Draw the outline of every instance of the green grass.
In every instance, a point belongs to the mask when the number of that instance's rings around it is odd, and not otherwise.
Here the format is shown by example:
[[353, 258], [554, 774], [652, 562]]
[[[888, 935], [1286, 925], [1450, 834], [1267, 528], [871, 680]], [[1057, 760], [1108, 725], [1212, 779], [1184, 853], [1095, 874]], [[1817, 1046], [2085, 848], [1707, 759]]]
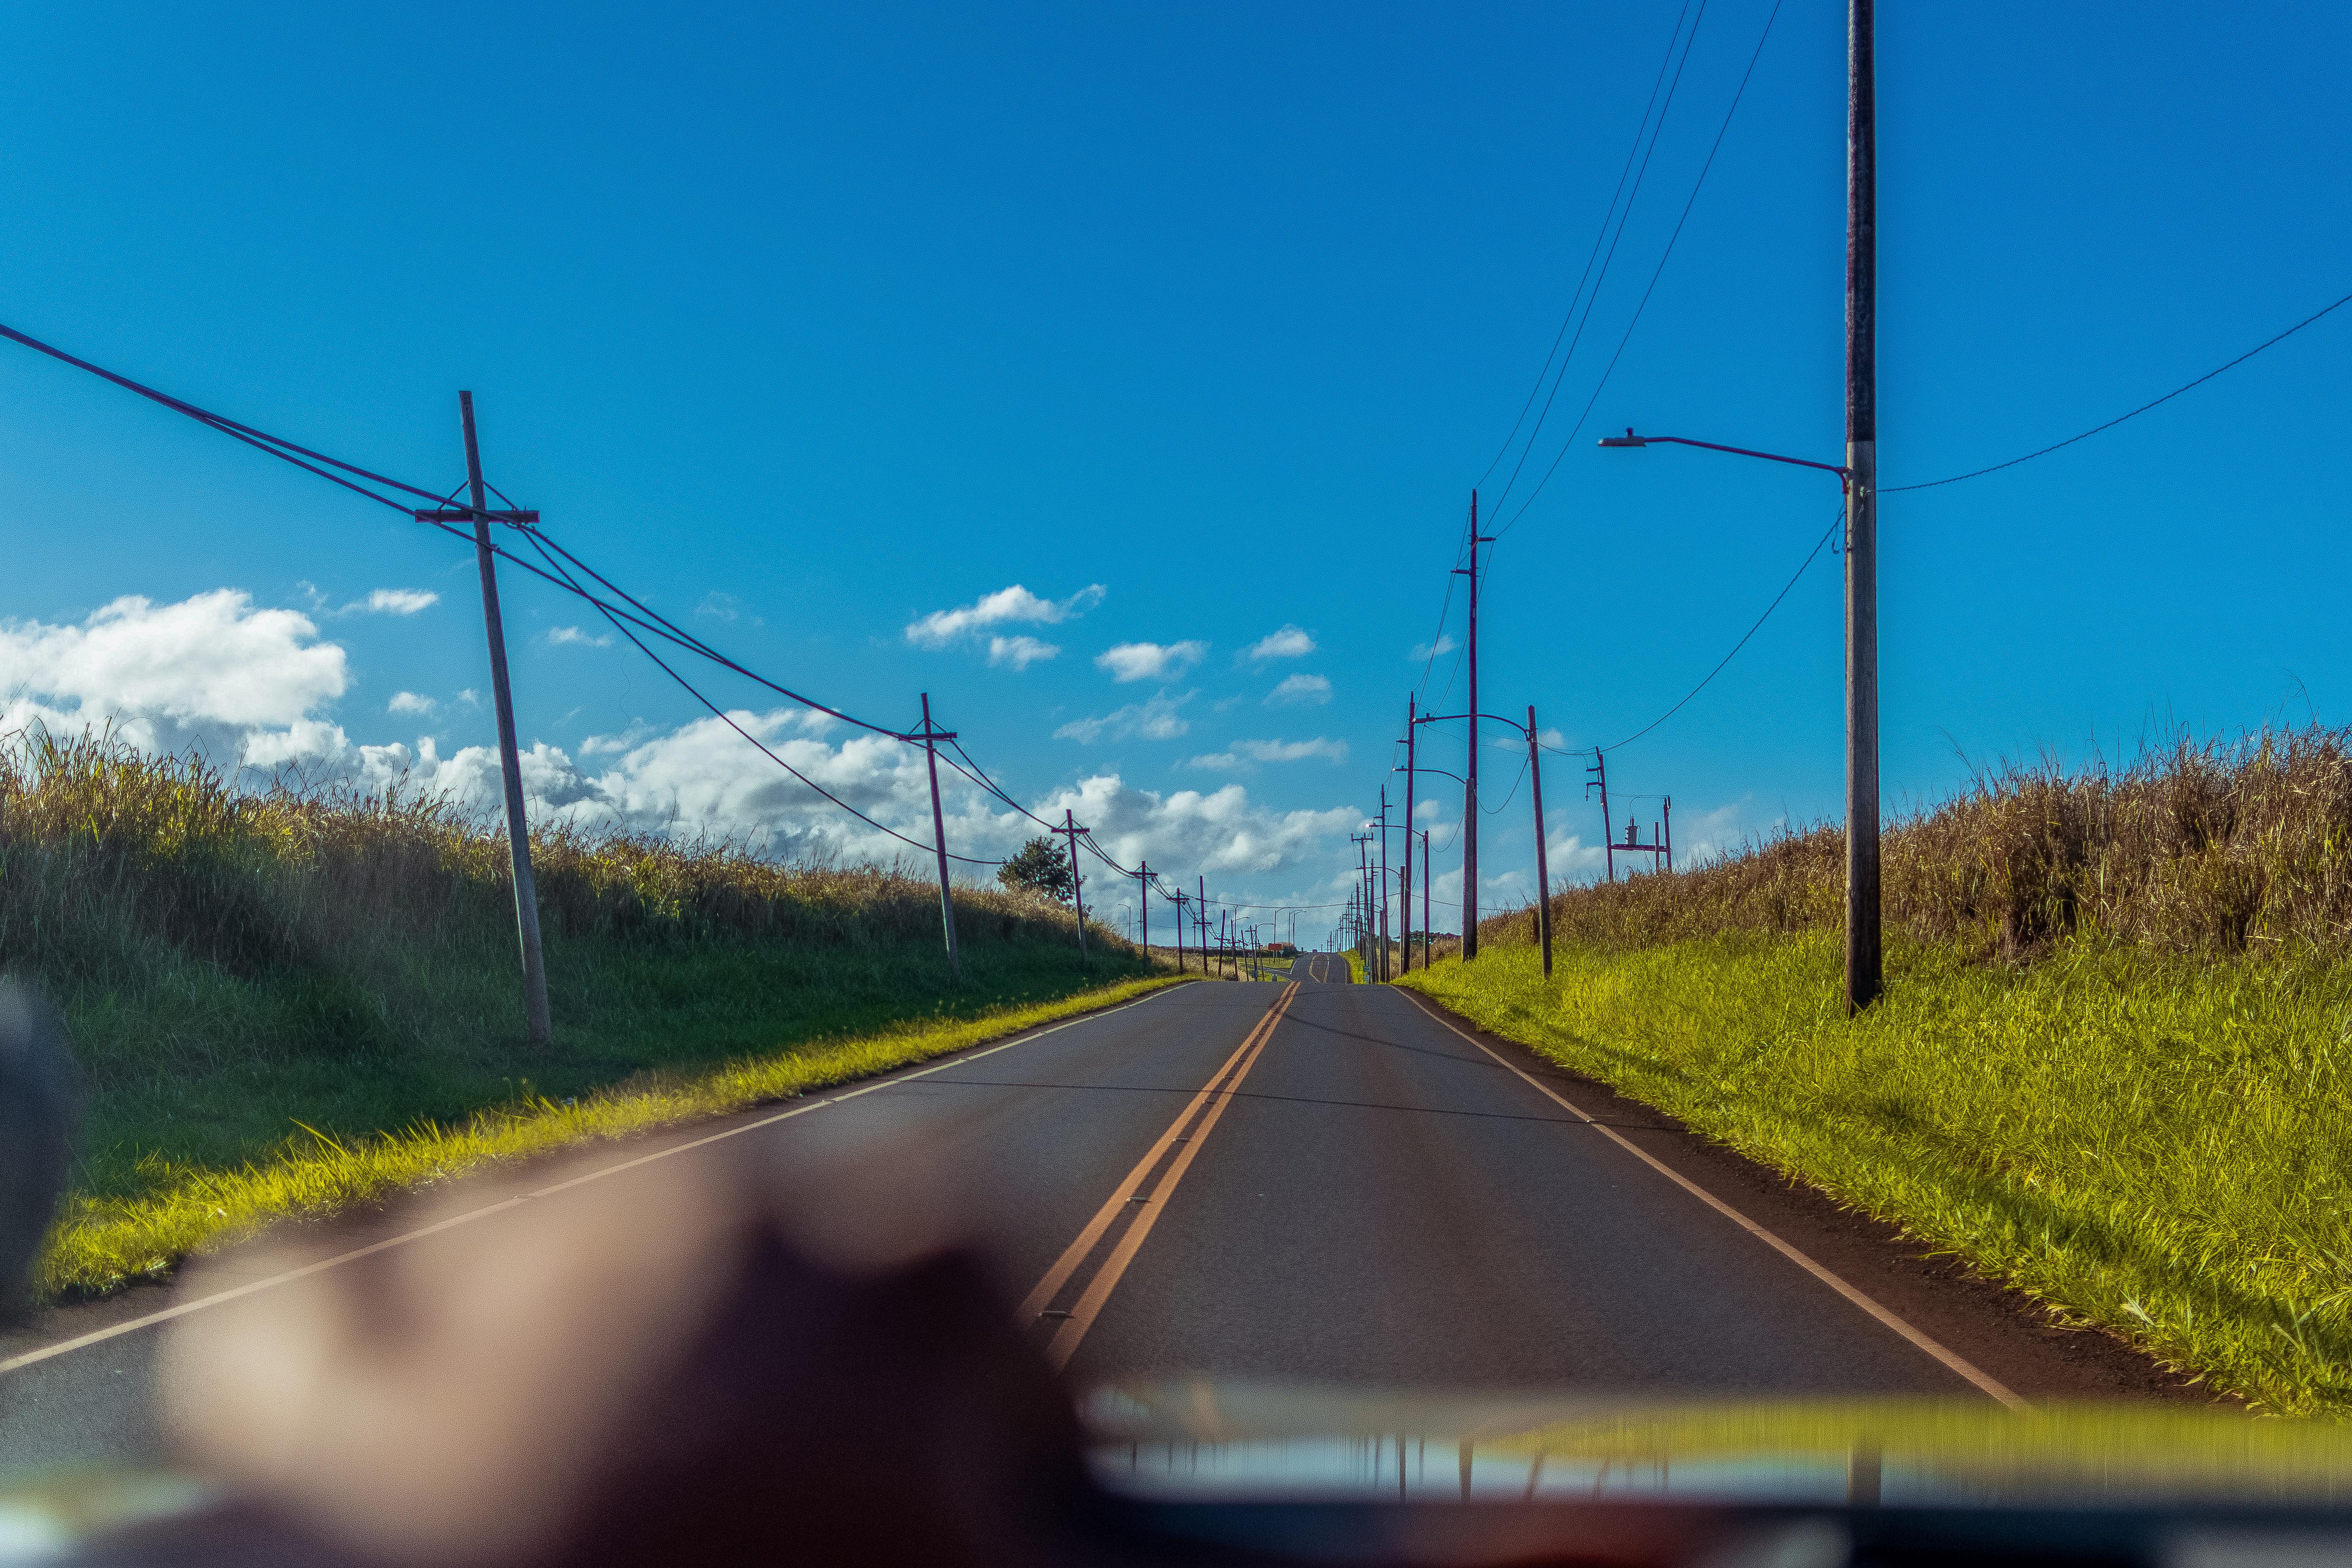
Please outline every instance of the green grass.
[[724, 1108], [919, 1057], [1085, 1005], [1163, 971], [1113, 931], [1090, 924], [1091, 963], [1079, 958], [1073, 911], [1044, 896], [960, 887], [953, 896], [964, 978], [950, 981], [936, 883], [888, 868], [786, 863], [739, 844], [541, 826], [531, 841], [556, 1037], [544, 1048], [524, 1041], [509, 858], [500, 826], [433, 797], [286, 785], [240, 791], [198, 757], [151, 756], [94, 736], [60, 740], [37, 729], [0, 739], [0, 961], [57, 1000], [90, 1088], [81, 1149], [44, 1283], [49, 1290], [100, 1291], [279, 1213], [320, 1209], [487, 1158]]
[[[1181, 983], [1175, 976], [1130, 977], [1113, 984], [1071, 985], [1074, 966], [1031, 963], [1024, 979], [1044, 999], [986, 999], [970, 989], [923, 1011], [875, 998], [832, 1016], [860, 1018], [867, 1033], [809, 1037], [792, 1048], [730, 1057], [716, 1046], [729, 1032], [725, 1007], [700, 1011], [720, 1027], [682, 1045], [671, 1032], [628, 1034], [656, 1020], [615, 1016], [605, 1050], [565, 1062], [551, 1075], [580, 1094], [482, 1076], [434, 1078], [423, 1068], [383, 1075], [361, 1090], [303, 1075], [255, 1075], [274, 1109], [340, 1107], [344, 1134], [314, 1122], [290, 1138], [278, 1135], [268, 1109], [238, 1114], [217, 1085], [190, 1099], [212, 1109], [198, 1143], [236, 1138], [235, 1128], [267, 1128], [273, 1145], [239, 1163], [152, 1152], [123, 1191], [79, 1190], [68, 1197], [37, 1283], [45, 1295], [101, 1293], [290, 1215], [319, 1215], [405, 1187], [452, 1177], [492, 1161], [511, 1160], [779, 1100], [974, 1046], [1051, 1020]], [[168, 1093], [140, 1103], [166, 1120], [143, 1131], [184, 1148]], [[467, 1087], [489, 1100], [463, 1115], [398, 1111], [418, 1101], [462, 1105]], [[120, 1123], [135, 1120], [132, 1106], [101, 1098], [101, 1111]], [[598, 1085], [597, 1078], [660, 1062], [663, 1066]], [[679, 984], [708, 976], [709, 965], [690, 966]], [[775, 1020], [760, 1026], [776, 1039]]]
[[1788, 934], [1736, 931], [1639, 947], [1566, 946], [1547, 985], [1531, 946], [1487, 945], [1472, 966], [1449, 961], [1403, 980], [1480, 1024], [1601, 1080], [2042, 1300], [2072, 1321], [2099, 1326], [2272, 1412], [2343, 1415], [2352, 1405], [2352, 971], [2321, 958], [2251, 958], [2168, 952], [2084, 937], [2063, 942], [2030, 965], [1987, 963], [1961, 944], [1897, 942], [1890, 951], [1887, 996], [1857, 1022], [1842, 1016], [1840, 937], [1816, 930]]

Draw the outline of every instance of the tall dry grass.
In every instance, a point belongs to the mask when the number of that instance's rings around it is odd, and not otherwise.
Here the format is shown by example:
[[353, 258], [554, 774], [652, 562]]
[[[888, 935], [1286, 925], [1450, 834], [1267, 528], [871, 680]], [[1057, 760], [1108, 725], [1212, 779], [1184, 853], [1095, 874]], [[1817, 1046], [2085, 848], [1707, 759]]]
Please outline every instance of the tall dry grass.
[[[0, 740], [0, 966], [36, 976], [64, 1002], [89, 1067], [100, 1085], [266, 1058], [333, 1058], [401, 1053], [459, 1028], [492, 1037], [517, 1031], [511, 880], [502, 823], [425, 793], [288, 784], [241, 792], [202, 757], [148, 754], [100, 735], [60, 737], [37, 728]], [[550, 950], [651, 958], [664, 952], [880, 952], [940, 942], [937, 885], [884, 868], [779, 864], [731, 841], [688, 841], [556, 826], [532, 833], [536, 884]], [[972, 946], [1074, 942], [1071, 912], [1050, 900], [966, 888], [955, 897], [960, 942]], [[1108, 953], [1126, 950], [1116, 933], [1097, 926], [1088, 934]]]
[[[2352, 731], [2314, 727], [2264, 731], [2232, 742], [2178, 740], [2122, 767], [2006, 763], [1983, 770], [1959, 796], [1890, 826], [1883, 842], [1883, 905], [1890, 936], [1958, 945], [1975, 956], [2029, 960], [2066, 938], [2090, 934], [2171, 952], [2228, 954], [2288, 949], [2333, 956], [2352, 951]], [[1844, 837], [1842, 827], [1821, 827], [1754, 844], [1742, 853], [1686, 872], [1639, 876], [1554, 896], [1555, 938], [1617, 949], [1737, 931], [1795, 932], [1840, 927], [1843, 920]], [[1531, 908], [1482, 922], [1482, 942], [1531, 941]]]

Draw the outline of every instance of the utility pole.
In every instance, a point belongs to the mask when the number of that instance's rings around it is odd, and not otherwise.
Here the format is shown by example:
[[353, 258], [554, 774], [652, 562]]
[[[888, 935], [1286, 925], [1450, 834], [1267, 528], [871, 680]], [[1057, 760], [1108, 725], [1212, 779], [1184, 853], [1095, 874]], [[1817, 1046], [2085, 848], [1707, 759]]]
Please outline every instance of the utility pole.
[[[1423, 958], [1424, 971], [1430, 966], [1432, 960], [1431, 903], [1430, 886], [1430, 830], [1423, 830], [1423, 876], [1422, 880], [1424, 937], [1423, 943]], [[1408, 839], [1408, 853], [1410, 853], [1410, 839]]]
[[1147, 859], [1139, 859], [1138, 876], [1139, 887], [1138, 903], [1139, 942], [1147, 966], [1150, 962], [1148, 913], [1150, 890], [1150, 872]]
[[1401, 973], [1409, 973], [1411, 970], [1412, 854], [1414, 814], [1415, 790], [1416, 697], [1408, 693], [1408, 723], [1405, 737], [1407, 746], [1405, 821], [1406, 838], [1405, 851], [1400, 869], [1399, 894], [1404, 941], [1401, 954]]
[[1378, 869], [1380, 976], [1383, 983], [1391, 979], [1389, 951], [1389, 901], [1388, 833], [1386, 789], [1384, 782], [1381, 788], [1380, 861]]
[[1477, 795], [1479, 752], [1478, 647], [1479, 547], [1492, 540], [1478, 534], [1477, 495], [1474, 488], [1470, 508], [1470, 564], [1465, 574], [1469, 579], [1466, 655], [1468, 672], [1468, 747], [1465, 783], [1463, 926], [1462, 956], [1465, 963], [1476, 957], [1478, 894], [1478, 839], [1479, 812]]
[[1066, 820], [1063, 827], [1050, 830], [1066, 837], [1073, 885], [1074, 905], [1076, 912], [1078, 946], [1083, 961], [1087, 958], [1081, 876], [1076, 848], [1076, 837], [1081, 830], [1075, 824], [1072, 810], [1066, 808]]
[[1850, 1014], [1874, 1002], [1882, 990], [1875, 558], [1875, 178], [1874, 0], [1849, 0], [1849, 160], [1846, 342], [1847, 527], [1845, 574], [1847, 643], [1847, 844], [1846, 984]]
[[1607, 791], [1604, 754], [1596, 748], [1594, 763], [1588, 766], [1587, 772], [1597, 775], [1597, 779], [1587, 781], [1588, 800], [1593, 788], [1599, 788], [1604, 825], [1604, 846], [1608, 881], [1614, 883], [1613, 850], [1613, 828]]
[[1533, 796], [1534, 824], [1538, 879], [1538, 931], [1541, 947], [1543, 974], [1548, 981], [1552, 972], [1552, 927], [1549, 898], [1548, 866], [1538, 751], [1538, 733], [1534, 707], [1529, 705], [1528, 712], [1528, 766]]
[[413, 514], [422, 521], [470, 521], [474, 531], [488, 650], [524, 987], [528, 1037], [533, 1045], [547, 1045], [551, 1039], [551, 1016], [506, 653], [489, 522], [494, 520], [519, 526], [537, 524], [538, 512], [520, 509], [499, 511], [488, 510], [470, 390], [458, 392], [471, 504], [469, 510], [425, 510]]
[[951, 980], [960, 985], [961, 974], [957, 929], [951, 898], [948, 856], [945, 848], [943, 817], [936, 765], [936, 741], [955, 738], [953, 733], [934, 731], [927, 692], [922, 694], [922, 737], [927, 757], [944, 933]]
[[1205, 896], [1205, 878], [1195, 875], [1198, 892], [1195, 912], [1203, 963], [1204, 978], [1210, 974], [1209, 946], [1206, 916], [1208, 902]]

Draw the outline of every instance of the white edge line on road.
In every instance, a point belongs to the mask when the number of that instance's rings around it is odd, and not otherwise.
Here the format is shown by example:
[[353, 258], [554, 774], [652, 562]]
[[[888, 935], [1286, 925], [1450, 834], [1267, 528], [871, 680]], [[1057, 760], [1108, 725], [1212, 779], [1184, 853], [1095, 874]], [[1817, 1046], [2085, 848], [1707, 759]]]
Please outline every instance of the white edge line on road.
[[2013, 1409], [2029, 1409], [2029, 1403], [1991, 1376], [1914, 1326], [1782, 1238], [1673, 1169], [1615, 1131], [1601, 1122], [1452, 1022], [1416, 993], [1404, 991], [1428, 1016], [1472, 1045], [1587, 1125], [1787, 1258], [1886, 1328], [1996, 1401]]
[[932, 1065], [876, 1079], [858, 1088], [689, 1142], [600, 1169], [339, 1255], [2, 1360], [1, 1374], [319, 1273], [598, 1180], [750, 1132], [907, 1081], [971, 1062], [1059, 1031], [1134, 1008], [1181, 987], [1167, 985], [1130, 1001], [1022, 1034], [982, 1049], [952, 1053]]

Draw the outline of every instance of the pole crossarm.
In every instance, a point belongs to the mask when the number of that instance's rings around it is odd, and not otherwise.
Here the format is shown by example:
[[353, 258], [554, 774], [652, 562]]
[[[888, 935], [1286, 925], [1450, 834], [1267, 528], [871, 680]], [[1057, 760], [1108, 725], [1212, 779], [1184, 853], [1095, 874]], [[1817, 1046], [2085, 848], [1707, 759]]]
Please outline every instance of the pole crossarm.
[[473, 522], [478, 521], [499, 521], [520, 527], [534, 527], [541, 521], [541, 514], [536, 509], [483, 510], [467, 508], [415, 509], [412, 514], [417, 521], [431, 523]]

